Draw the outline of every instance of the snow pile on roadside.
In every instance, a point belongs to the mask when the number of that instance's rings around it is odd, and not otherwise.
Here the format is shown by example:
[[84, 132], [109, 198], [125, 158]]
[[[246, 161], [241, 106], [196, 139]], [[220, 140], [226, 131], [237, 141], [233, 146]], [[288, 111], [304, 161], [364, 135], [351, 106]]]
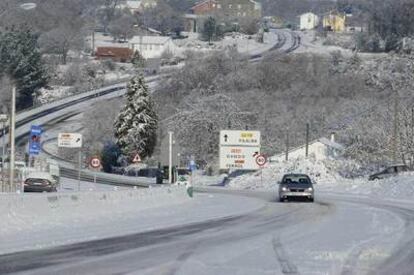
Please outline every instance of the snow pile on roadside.
[[138, 210], [145, 210], [166, 205], [172, 205], [182, 203], [189, 200], [184, 187], [159, 187], [161, 188], [133, 189], [118, 191], [84, 192], [76, 193], [34, 194], [4, 194], [0, 195], [0, 219], [2, 222], [0, 229], [0, 235], [8, 234], [16, 231], [35, 230], [68, 224], [74, 226], [91, 221], [117, 215], [122, 215], [129, 212]]
[[334, 184], [330, 186], [323, 186], [322, 190], [330, 192], [343, 192], [362, 195], [366, 195], [371, 197], [375, 197], [383, 199], [408, 199], [412, 200], [414, 197], [414, 172], [408, 172], [400, 175], [381, 180], [369, 181], [367, 179], [363, 178], [353, 180], [339, 181]]
[[338, 193], [346, 193], [359, 195], [363, 195], [375, 198], [388, 199], [407, 199], [412, 200], [414, 197], [414, 172], [407, 173], [381, 180], [369, 181], [367, 177], [362, 177], [350, 178], [349, 176], [356, 172], [361, 173], [361, 168], [355, 162], [348, 160], [331, 160], [317, 161], [310, 158], [308, 159], [301, 159], [275, 162], [270, 164], [262, 170], [262, 176], [260, 171], [238, 177], [229, 182], [228, 187], [236, 189], [268, 189], [277, 190], [278, 186], [277, 182], [280, 181], [283, 175], [289, 173], [302, 173], [307, 174], [318, 183], [315, 187], [318, 191]]
[[208, 176], [204, 175], [199, 172], [196, 172], [192, 177], [192, 185], [197, 186], [209, 186], [220, 185], [223, 181], [226, 176], [226, 174], [222, 174], [217, 176]]
[[228, 186], [232, 188], [253, 189], [272, 189], [277, 188], [277, 182], [280, 181], [284, 174], [291, 173], [302, 173], [307, 174], [314, 180], [318, 182], [318, 184], [325, 185], [338, 181], [341, 177], [332, 165], [328, 165], [330, 161], [319, 161], [310, 158], [308, 159], [297, 159], [286, 161], [281, 161], [273, 162], [268, 165], [261, 171], [259, 171], [236, 178], [230, 181]]

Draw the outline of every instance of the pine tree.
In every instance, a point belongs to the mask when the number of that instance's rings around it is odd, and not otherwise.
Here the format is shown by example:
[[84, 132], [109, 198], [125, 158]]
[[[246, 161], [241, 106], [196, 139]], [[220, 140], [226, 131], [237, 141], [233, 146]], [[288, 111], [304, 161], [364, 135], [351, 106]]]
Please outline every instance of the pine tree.
[[41, 58], [37, 43], [37, 36], [28, 30], [22, 31], [23, 30], [16, 31], [18, 30], [11, 30], [0, 34], [0, 76], [5, 75], [10, 76], [16, 83], [18, 91], [17, 108], [20, 109], [32, 106], [33, 100], [33, 96], [37, 91], [38, 89], [47, 85], [48, 77], [46, 68]]
[[132, 64], [134, 65], [135, 69], [139, 69], [145, 67], [145, 60], [144, 58], [139, 51], [135, 51], [131, 61]]
[[152, 99], [148, 92], [148, 88], [142, 75], [138, 75], [129, 82], [127, 89], [126, 100], [126, 104], [120, 113], [114, 124], [117, 143], [124, 155], [131, 156], [137, 152], [141, 158], [150, 157], [153, 153], [156, 143], [156, 134], [158, 119], [154, 109], [154, 104]]

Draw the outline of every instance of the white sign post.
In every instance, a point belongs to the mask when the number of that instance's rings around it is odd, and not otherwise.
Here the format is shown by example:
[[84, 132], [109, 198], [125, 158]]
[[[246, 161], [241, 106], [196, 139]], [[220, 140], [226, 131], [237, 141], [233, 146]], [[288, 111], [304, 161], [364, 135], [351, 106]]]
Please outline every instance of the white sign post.
[[82, 157], [81, 153], [82, 143], [82, 134], [78, 133], [59, 133], [58, 136], [58, 147], [65, 148], [79, 148], [79, 155], [78, 160], [79, 164], [78, 175], [78, 191], [80, 191], [81, 177], [81, 167]]
[[248, 131], [224, 130], [220, 132], [220, 169], [253, 170], [257, 170], [258, 166], [256, 162], [256, 156], [260, 154], [260, 141], [261, 137], [259, 131]]
[[256, 156], [256, 162], [259, 167], [260, 165], [261, 177], [261, 184], [263, 184], [263, 168], [264, 166], [267, 162], [267, 157], [264, 155], [260, 154]]
[[[96, 176], [97, 168], [98, 170], [101, 166], [101, 162], [99, 158], [97, 157], [93, 157], [93, 159], [92, 157], [90, 161], [90, 165], [94, 170], [94, 184], [96, 185]], [[94, 187], [96, 188], [96, 186]]]

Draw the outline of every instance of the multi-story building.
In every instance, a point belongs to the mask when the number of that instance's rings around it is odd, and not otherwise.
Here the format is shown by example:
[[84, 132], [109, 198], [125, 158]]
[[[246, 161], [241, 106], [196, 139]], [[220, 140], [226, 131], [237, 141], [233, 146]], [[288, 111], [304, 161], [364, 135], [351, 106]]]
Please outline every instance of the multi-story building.
[[197, 32], [199, 24], [208, 16], [214, 16], [218, 18], [231, 20], [241, 18], [254, 18], [258, 19], [261, 18], [262, 12], [262, 8], [260, 3], [256, 1], [252, 0], [204, 0], [195, 4], [191, 9], [191, 14], [185, 15], [186, 23], [185, 29], [190, 32]]
[[249, 17], [260, 18], [262, 11], [261, 4], [253, 0], [205, 0], [198, 3], [191, 8], [193, 14], [200, 15], [215, 15], [233, 18], [242, 17]]

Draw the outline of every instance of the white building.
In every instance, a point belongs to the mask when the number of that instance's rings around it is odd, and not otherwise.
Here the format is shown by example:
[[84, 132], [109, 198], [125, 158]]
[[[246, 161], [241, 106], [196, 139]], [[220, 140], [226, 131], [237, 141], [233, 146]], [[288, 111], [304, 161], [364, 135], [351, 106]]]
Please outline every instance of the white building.
[[175, 46], [173, 42], [171, 37], [163, 36], [134, 36], [129, 42], [130, 48], [135, 51], [139, 51], [143, 57], [147, 59], [150, 58], [160, 58], [164, 52], [169, 52], [175, 55]]
[[310, 12], [308, 13], [307, 13], [300, 15], [300, 29], [303, 30], [311, 30], [316, 28], [319, 24], [319, 17], [315, 14]]
[[142, 9], [142, 4], [140, 0], [127, 0], [125, 6], [127, 8], [133, 13], [136, 13], [141, 11]]
[[[308, 155], [316, 160], [325, 160], [334, 158], [340, 155], [344, 150], [344, 146], [334, 141], [334, 136], [332, 136], [331, 140], [327, 138], [321, 138], [313, 141], [309, 143], [308, 150]], [[288, 155], [289, 160], [297, 159], [301, 159], [305, 158], [306, 154], [306, 146], [304, 145], [299, 147], [289, 150]], [[270, 158], [271, 161], [284, 161], [286, 156], [285, 152], [277, 155]]]
[[157, 6], [157, 1], [155, 0], [127, 0], [117, 6], [122, 9], [128, 9], [133, 13], [138, 13], [143, 11], [144, 9], [153, 8]]

